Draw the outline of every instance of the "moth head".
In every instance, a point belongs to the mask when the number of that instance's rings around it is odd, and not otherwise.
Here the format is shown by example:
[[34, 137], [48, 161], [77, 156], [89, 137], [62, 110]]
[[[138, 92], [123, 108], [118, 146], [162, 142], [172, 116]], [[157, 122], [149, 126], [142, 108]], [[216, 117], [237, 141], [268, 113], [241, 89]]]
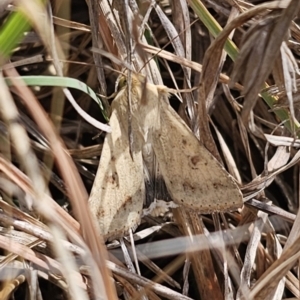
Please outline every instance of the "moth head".
[[[133, 87], [136, 87], [141, 85], [146, 82], [146, 77], [143, 75], [132, 72], [131, 75], [131, 83]], [[125, 72], [125, 74], [119, 77], [118, 81], [117, 82], [117, 89], [116, 87], [117, 92], [118, 92], [126, 87], [128, 82], [128, 72]]]
[[127, 77], [124, 75], [122, 75], [119, 80], [118, 82], [117, 91], [119, 91], [125, 88], [127, 84]]

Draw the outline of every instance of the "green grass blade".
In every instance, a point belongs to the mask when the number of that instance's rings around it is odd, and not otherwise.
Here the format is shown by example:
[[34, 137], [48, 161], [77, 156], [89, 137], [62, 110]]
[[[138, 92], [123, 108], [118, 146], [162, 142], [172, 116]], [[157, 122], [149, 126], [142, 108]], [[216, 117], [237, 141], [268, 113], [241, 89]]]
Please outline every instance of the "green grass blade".
[[[73, 88], [81, 91], [87, 94], [99, 105], [102, 112], [104, 114], [104, 109], [101, 101], [94, 91], [88, 86], [84, 83], [76, 79], [67, 77], [49, 76], [44, 76], [38, 75], [40, 76], [21, 76], [20, 78], [29, 86], [48, 86], [66, 88]], [[5, 80], [7, 85], [10, 86], [12, 85], [12, 80], [8, 77], [6, 77]], [[106, 115], [103, 116], [107, 119]]]
[[[212, 35], [215, 37], [222, 31], [222, 27], [219, 24], [209, 12], [206, 8], [202, 3], [201, 1], [197, 0], [189, 0], [188, 2], [194, 11]], [[237, 57], [238, 53], [238, 49], [236, 45], [234, 44], [232, 40], [228, 39], [227, 40], [224, 49], [232, 60], [235, 61]]]

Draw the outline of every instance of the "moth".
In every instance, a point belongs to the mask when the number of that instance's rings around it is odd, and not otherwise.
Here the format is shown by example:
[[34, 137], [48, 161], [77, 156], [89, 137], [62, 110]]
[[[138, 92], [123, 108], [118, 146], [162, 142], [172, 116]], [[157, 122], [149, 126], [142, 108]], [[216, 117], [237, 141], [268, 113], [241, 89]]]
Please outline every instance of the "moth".
[[127, 87], [126, 75], [121, 78], [119, 91], [112, 103], [112, 114], [110, 120], [111, 132], [106, 135], [98, 169], [89, 200], [89, 206], [99, 225], [100, 231], [105, 238], [110, 240], [125, 235], [131, 228], [135, 229], [140, 223], [145, 195], [142, 148], [147, 141], [151, 141], [160, 170], [170, 196], [176, 204], [181, 205], [188, 209], [196, 210], [200, 213], [208, 213], [235, 210], [243, 205], [242, 196], [236, 183], [223, 167], [199, 141], [188, 127], [168, 103], [168, 87], [155, 85], [148, 82], [144, 76], [137, 74], [132, 74], [131, 95], [131, 112], [132, 116], [131, 125], [134, 137], [134, 141], [130, 151], [128, 132], [128, 110]]

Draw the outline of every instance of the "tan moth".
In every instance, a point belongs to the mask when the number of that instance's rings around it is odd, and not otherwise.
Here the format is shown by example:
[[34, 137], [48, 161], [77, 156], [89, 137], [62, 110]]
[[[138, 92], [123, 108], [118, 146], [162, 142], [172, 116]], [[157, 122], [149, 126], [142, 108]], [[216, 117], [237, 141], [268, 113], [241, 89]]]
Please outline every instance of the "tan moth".
[[126, 76], [121, 79], [123, 86], [112, 103], [112, 114], [110, 120], [112, 132], [107, 134], [105, 139], [99, 166], [90, 197], [89, 204], [92, 212], [99, 224], [101, 232], [107, 240], [122, 236], [128, 232], [130, 228], [135, 228], [140, 222], [145, 196], [145, 187], [143, 169], [142, 147], [146, 141], [151, 141], [163, 177], [169, 193], [176, 204], [204, 213], [233, 210], [241, 207], [243, 203], [240, 191], [234, 180], [203, 145], [198, 140], [184, 122], [167, 102], [168, 90], [165, 86], [159, 86], [146, 82], [145, 76], [132, 74], [131, 98], [132, 128], [134, 135], [134, 143], [132, 147], [132, 158], [130, 154], [128, 135], [128, 106], [126, 82]]

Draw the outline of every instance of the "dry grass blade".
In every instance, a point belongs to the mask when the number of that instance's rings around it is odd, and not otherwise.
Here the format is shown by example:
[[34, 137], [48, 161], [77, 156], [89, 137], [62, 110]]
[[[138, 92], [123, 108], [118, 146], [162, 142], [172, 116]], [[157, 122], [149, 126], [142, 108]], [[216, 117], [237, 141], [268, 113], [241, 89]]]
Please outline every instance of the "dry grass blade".
[[[18, 88], [21, 90], [24, 97], [24, 100], [31, 101], [28, 107], [31, 111], [34, 117], [39, 124], [45, 134], [53, 147], [55, 144], [56, 153], [61, 156], [64, 161], [64, 167], [61, 166], [61, 170], [64, 175], [67, 184], [69, 184], [69, 189], [70, 195], [72, 195], [74, 199], [80, 199], [82, 200], [87, 198], [84, 192], [85, 191], [84, 187], [80, 183], [79, 177], [76, 185], [70, 181], [72, 179], [67, 175], [72, 173], [77, 174], [72, 171], [72, 163], [69, 159], [57, 138], [50, 124], [44, 121], [48, 119], [46, 117], [42, 122], [38, 115], [43, 115], [44, 113], [35, 101], [34, 96], [32, 95], [30, 90], [23, 86], [20, 82], [16, 81], [16, 88]], [[91, 232], [95, 231], [94, 232], [94, 236], [98, 236], [97, 235], [91, 222], [91, 218], [87, 216], [89, 213], [87, 209], [86, 204], [83, 203], [79, 206], [79, 200], [74, 201], [75, 208], [77, 204], [77, 210], [78, 218], [82, 220], [82, 225], [87, 222], [88, 229], [82, 226], [83, 233], [95, 255], [95, 258], [98, 262], [99, 266], [102, 270], [102, 274], [105, 274], [105, 269], [101, 268], [101, 262], [104, 258], [100, 256], [101, 251], [98, 250], [102, 248], [99, 242], [91, 237]], [[45, 210], [43, 215], [47, 216], [47, 212]], [[86, 211], [82, 211], [84, 206], [86, 207]], [[107, 288], [111, 285], [108, 283]], [[107, 280], [109, 280], [107, 274]]]
[[[155, 5], [155, 9], [168, 36], [171, 42], [177, 56], [178, 57], [186, 57], [186, 52], [182, 43], [179, 37], [179, 32], [177, 32], [173, 25], [165, 15], [161, 9], [159, 5]], [[189, 118], [191, 119], [192, 129], [197, 128], [196, 125], [196, 117], [195, 113], [194, 100], [192, 94], [187, 94], [185, 95], [186, 99], [187, 107], [189, 114]], [[191, 73], [189, 69], [188, 69], [183, 65], [182, 65], [186, 86], [191, 89], [190, 75]]]
[[[277, 86], [284, 86], [286, 93], [291, 114], [291, 120], [292, 124], [298, 122], [295, 115], [295, 111], [293, 97], [293, 93], [297, 93], [296, 75], [297, 71], [299, 73], [297, 64], [293, 56], [291, 50], [287, 46], [287, 45], [284, 41], [280, 48], [280, 54], [278, 58], [275, 63], [274, 70], [273, 75], [274, 73], [274, 78]], [[275, 72], [277, 68], [278, 72]]]
[[[197, 287], [200, 294], [204, 299], [213, 297], [215, 299], [223, 299], [222, 294], [219, 283], [216, 276], [211, 255], [209, 248], [208, 242], [203, 241], [204, 247], [208, 249], [201, 251], [201, 254], [196, 252], [192, 252], [189, 258], [191, 259], [193, 270], [199, 280], [197, 282]], [[193, 241], [193, 235], [203, 234], [204, 230], [203, 225], [197, 214], [183, 211], [184, 210], [179, 210], [175, 212], [175, 218], [179, 219], [178, 223], [182, 225], [185, 235], [190, 236], [191, 241]]]
[[244, 37], [240, 54], [236, 62], [234, 71], [232, 75], [232, 79], [234, 82], [240, 79], [243, 83], [245, 88], [243, 92], [245, 97], [242, 114], [243, 121], [247, 124], [248, 122], [250, 112], [255, 105], [258, 93], [259, 93], [267, 77], [271, 72], [275, 60], [278, 56], [281, 45], [287, 33], [287, 31], [295, 14], [300, 9], [299, 1], [291, 1], [288, 7], [278, 16], [276, 12], [267, 16], [258, 23], [255, 24]]
[[165, 297], [167, 299], [175, 299], [190, 300], [191, 298], [175, 292], [159, 284], [153, 282], [145, 278], [139, 277], [132, 273], [128, 273], [124, 270], [111, 262], [107, 262], [108, 265], [110, 269], [118, 275], [119, 275], [126, 278], [130, 281], [140, 284], [142, 286], [147, 287], [149, 284], [149, 288], [150, 288], [158, 294]]
[[247, 250], [245, 256], [244, 265], [241, 271], [241, 278], [240, 287], [238, 291], [237, 296], [239, 298], [247, 297], [248, 293], [249, 293], [250, 283], [250, 277], [252, 268], [253, 268], [256, 256], [257, 249], [259, 245], [261, 238], [261, 234], [267, 220], [267, 214], [266, 214], [262, 212], [258, 212], [257, 217], [263, 220], [260, 224], [255, 226], [253, 229], [250, 240], [248, 244]]
[[[250, 293], [249, 298], [252, 299], [266, 299], [267, 295], [269, 295], [274, 289], [274, 288], [278, 283], [286, 274], [291, 267], [299, 257], [299, 237], [297, 237], [292, 244], [285, 248], [282, 254], [278, 260], [274, 262], [268, 270], [263, 274], [259, 280], [255, 285]], [[299, 222], [295, 223], [296, 224]]]
[[[146, 52], [153, 54], [159, 57], [161, 57], [175, 63], [183, 65], [197, 72], [201, 73], [202, 71], [202, 65], [194, 61], [191, 61], [183, 57], [177, 56], [170, 52], [157, 48], [154, 47], [150, 45], [141, 44], [141, 45]], [[225, 83], [229, 83], [230, 79], [226, 74], [221, 73], [219, 79], [220, 82]], [[243, 90], [243, 87], [239, 84], [236, 83], [234, 87], [239, 90]]]
[[[0, 239], [1, 248], [6, 250], [12, 253], [14, 253], [34, 263], [37, 267], [51, 272], [58, 275], [61, 275], [62, 266], [55, 260], [45, 255], [37, 253], [25, 246], [11, 240], [11, 239], [1, 236]], [[86, 285], [84, 283], [80, 274], [73, 272], [74, 279], [79, 287], [86, 289]]]

